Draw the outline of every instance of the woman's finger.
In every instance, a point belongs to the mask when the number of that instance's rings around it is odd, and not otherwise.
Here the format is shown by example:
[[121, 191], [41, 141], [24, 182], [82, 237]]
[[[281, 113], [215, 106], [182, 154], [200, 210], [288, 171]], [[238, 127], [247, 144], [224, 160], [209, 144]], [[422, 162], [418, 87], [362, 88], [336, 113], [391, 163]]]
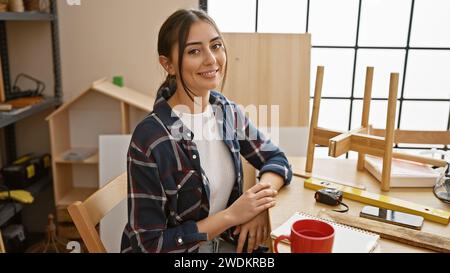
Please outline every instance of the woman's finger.
[[247, 253], [252, 253], [255, 246], [256, 240], [256, 230], [250, 230], [248, 234], [248, 238]]

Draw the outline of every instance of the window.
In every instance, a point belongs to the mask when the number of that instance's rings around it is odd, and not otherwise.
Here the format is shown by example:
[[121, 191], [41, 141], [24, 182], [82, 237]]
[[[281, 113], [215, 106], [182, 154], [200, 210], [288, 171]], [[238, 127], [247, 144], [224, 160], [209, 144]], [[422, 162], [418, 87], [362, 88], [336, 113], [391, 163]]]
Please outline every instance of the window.
[[[317, 64], [324, 65], [326, 70], [322, 93], [323, 97], [318, 125], [335, 129], [348, 130], [359, 126], [361, 118], [366, 66], [375, 66], [370, 121], [377, 128], [385, 128], [390, 73], [396, 72], [400, 73], [396, 121], [396, 128], [414, 130], [450, 130], [450, 78], [447, 73], [450, 69], [450, 35], [448, 35], [450, 23], [450, 1], [446, 0], [312, 0], [202, 0], [209, 12], [223, 30], [289, 33], [297, 33], [308, 32], [312, 34], [311, 71], [311, 96], [313, 96]], [[401, 145], [401, 149], [407, 149], [416, 154], [435, 145]], [[242, 14], [247, 14], [246, 20], [240, 19]], [[448, 147], [437, 146], [447, 151]]]

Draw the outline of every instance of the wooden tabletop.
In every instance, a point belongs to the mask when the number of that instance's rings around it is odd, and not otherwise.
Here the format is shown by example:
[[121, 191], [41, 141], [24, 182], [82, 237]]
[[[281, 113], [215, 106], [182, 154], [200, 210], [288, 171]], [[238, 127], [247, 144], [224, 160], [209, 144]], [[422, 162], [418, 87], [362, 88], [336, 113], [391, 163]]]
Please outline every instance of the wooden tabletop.
[[[355, 182], [359, 185], [365, 186], [368, 191], [394, 197], [439, 209], [450, 211], [450, 205], [439, 201], [434, 195], [431, 188], [394, 188], [387, 192], [382, 192], [380, 188], [380, 183], [366, 171], [358, 172], [356, 166], [356, 160], [349, 160], [331, 159], [315, 159], [313, 167], [313, 176], [326, 177], [347, 182]], [[279, 191], [277, 198], [277, 203], [275, 207], [269, 210], [269, 215], [271, 230], [279, 226], [297, 211], [301, 211], [316, 215], [323, 209], [329, 210], [335, 208], [315, 202], [314, 195], [315, 191], [304, 188], [304, 179], [300, 177], [294, 176], [290, 185], [285, 187]], [[426, 249], [419, 248], [389, 240], [381, 239], [375, 252], [431, 252]], [[450, 237], [450, 226], [432, 222], [425, 220], [422, 230], [428, 232]], [[300, 157], [289, 157], [289, 161], [292, 166], [294, 173], [305, 174], [304, 170], [306, 158]], [[361, 210], [365, 204], [350, 200], [344, 198], [344, 202], [350, 207], [349, 214], [358, 216]], [[280, 252], [289, 252], [289, 246], [281, 243], [278, 248]]]

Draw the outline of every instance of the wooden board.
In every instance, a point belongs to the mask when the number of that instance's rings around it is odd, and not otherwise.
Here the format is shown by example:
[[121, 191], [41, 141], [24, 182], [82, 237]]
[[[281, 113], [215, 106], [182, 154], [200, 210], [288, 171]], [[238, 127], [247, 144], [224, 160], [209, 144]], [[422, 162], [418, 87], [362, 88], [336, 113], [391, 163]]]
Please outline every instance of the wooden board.
[[4, 83], [3, 76], [2, 65], [1, 56], [0, 58], [0, 103], [4, 102], [6, 100], [5, 96], [4, 87]]
[[450, 253], [450, 238], [422, 231], [415, 230], [390, 224], [379, 222], [376, 221], [353, 216], [347, 214], [343, 214], [330, 211], [324, 211], [320, 213], [321, 218], [325, 215], [334, 221], [343, 224], [373, 232], [378, 234], [383, 238], [396, 241], [407, 244], [429, 249], [440, 252], [445, 252]]
[[[228, 73], [223, 94], [244, 107], [251, 105], [257, 106], [262, 105], [267, 106], [269, 114], [272, 106], [279, 106], [279, 116], [280, 126], [309, 126], [309, 97], [311, 36], [307, 34], [273, 34], [251, 33], [223, 33], [228, 55]], [[267, 123], [271, 124], [271, 113], [267, 117]]]

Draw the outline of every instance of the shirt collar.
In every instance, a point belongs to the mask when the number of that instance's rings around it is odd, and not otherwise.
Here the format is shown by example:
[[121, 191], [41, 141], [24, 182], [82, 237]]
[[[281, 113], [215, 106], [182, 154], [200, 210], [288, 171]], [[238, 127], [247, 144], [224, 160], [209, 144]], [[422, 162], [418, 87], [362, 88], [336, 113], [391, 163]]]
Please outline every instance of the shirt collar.
[[[179, 118], [172, 110], [172, 109], [168, 103], [169, 98], [175, 93], [176, 89], [172, 89], [168, 87], [164, 87], [158, 90], [155, 102], [153, 108], [154, 112], [175, 138], [180, 137], [186, 140], [193, 140], [193, 134], [182, 122]], [[211, 105], [214, 112], [216, 107], [220, 107], [223, 111], [226, 101], [218, 92], [212, 91], [210, 93], [209, 101]]]

